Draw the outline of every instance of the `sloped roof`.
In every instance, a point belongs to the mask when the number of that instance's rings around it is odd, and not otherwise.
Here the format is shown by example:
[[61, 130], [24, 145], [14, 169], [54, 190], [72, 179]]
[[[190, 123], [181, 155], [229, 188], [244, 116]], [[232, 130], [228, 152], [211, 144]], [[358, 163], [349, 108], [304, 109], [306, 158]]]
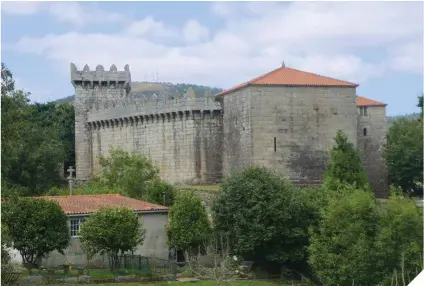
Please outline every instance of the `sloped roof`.
[[45, 199], [55, 201], [61, 206], [65, 214], [90, 214], [102, 207], [126, 207], [131, 210], [139, 212], [160, 211], [166, 211], [169, 209], [164, 206], [153, 204], [143, 201], [123, 196], [119, 194], [99, 194], [97, 195], [83, 195], [61, 196], [48, 196], [32, 197], [36, 199]]
[[359, 96], [356, 99], [356, 105], [359, 106], [387, 106], [387, 104], [367, 98]]
[[313, 73], [302, 71], [296, 69], [285, 67], [281, 67], [258, 77], [217, 94], [217, 96], [222, 96], [245, 87], [253, 85], [284, 86], [318, 86], [357, 87], [358, 84], [353, 83], [319, 75]]

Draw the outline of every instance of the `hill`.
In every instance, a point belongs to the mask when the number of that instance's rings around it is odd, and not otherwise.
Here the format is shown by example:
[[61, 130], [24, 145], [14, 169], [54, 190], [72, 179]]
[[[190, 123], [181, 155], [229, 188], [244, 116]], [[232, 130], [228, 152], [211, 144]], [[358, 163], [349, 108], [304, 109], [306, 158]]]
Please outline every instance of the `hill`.
[[[211, 90], [212, 96], [222, 91], [222, 89], [214, 87], [210, 87], [192, 84], [187, 84], [183, 83], [179, 84], [164, 83], [148, 82], [131, 82], [131, 90], [133, 94], [137, 97], [143, 97], [141, 96], [150, 97], [154, 94], [157, 94], [165, 92], [171, 96], [178, 96], [184, 94], [190, 86], [194, 91], [197, 97], [203, 97], [206, 90]], [[62, 104], [68, 102], [72, 102], [74, 99], [74, 94], [54, 101], [53, 102], [58, 104]]]
[[400, 118], [415, 119], [419, 117], [420, 115], [420, 113], [412, 113], [410, 114], [403, 115], [391, 116], [387, 116], [387, 123], [389, 127], [395, 120]]

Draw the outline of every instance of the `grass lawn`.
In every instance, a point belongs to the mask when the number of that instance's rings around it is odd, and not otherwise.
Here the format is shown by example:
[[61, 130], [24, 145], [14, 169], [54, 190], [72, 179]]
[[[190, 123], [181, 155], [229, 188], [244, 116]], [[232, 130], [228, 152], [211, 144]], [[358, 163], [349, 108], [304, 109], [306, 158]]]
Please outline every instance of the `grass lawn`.
[[[182, 285], [205, 286], [214, 286], [216, 285], [215, 281], [201, 281], [197, 282], [172, 282], [150, 283], [144, 284], [138, 283], [119, 283], [101, 284], [97, 284], [95, 285], [102, 286], [142, 286], [140, 285], [147, 286], [157, 286], [178, 285]], [[283, 283], [276, 281], [255, 280], [251, 281], [235, 281], [229, 284], [229, 285], [240, 286], [255, 286], [253, 285], [262, 286], [278, 286], [276, 285], [284, 286], [288, 286], [288, 284], [281, 284]], [[221, 284], [224, 285], [226, 284]]]
[[188, 186], [182, 186], [181, 189], [190, 190], [207, 191], [220, 191], [220, 185], [200, 185], [192, 186], [186, 185]]

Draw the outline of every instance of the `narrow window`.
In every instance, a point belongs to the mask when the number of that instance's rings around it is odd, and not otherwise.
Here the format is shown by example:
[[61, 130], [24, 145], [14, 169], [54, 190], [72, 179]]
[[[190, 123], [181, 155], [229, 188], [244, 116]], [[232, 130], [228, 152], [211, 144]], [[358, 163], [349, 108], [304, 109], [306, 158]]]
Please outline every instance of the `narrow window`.
[[363, 130], [363, 135], [366, 136], [367, 136], [367, 130], [365, 127]]
[[364, 107], [364, 116], [367, 116], [367, 107]]
[[274, 137], [274, 152], [276, 152], [276, 137]]
[[363, 116], [364, 114], [364, 107], [361, 106], [360, 109], [360, 115]]
[[85, 219], [71, 219], [70, 222], [70, 235], [71, 237], [75, 237], [79, 236], [79, 234], [80, 228]]

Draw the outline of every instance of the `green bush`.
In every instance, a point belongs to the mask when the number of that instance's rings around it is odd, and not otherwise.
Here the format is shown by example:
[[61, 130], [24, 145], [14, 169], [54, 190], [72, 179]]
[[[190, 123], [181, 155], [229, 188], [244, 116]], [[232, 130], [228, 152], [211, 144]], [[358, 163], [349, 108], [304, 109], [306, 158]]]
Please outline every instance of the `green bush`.
[[168, 236], [168, 246], [188, 251], [195, 251], [207, 241], [211, 232], [211, 228], [208, 215], [199, 197], [193, 191], [182, 191], [177, 194], [174, 205], [169, 209], [169, 223], [167, 228]]
[[312, 221], [307, 211], [310, 206], [303, 201], [307, 196], [301, 193], [295, 186], [264, 167], [251, 166], [243, 171], [232, 175], [225, 179], [221, 186], [222, 190], [215, 202], [213, 209], [216, 230], [229, 238], [233, 253], [246, 259], [254, 261], [258, 264], [278, 269], [284, 264], [289, 264], [306, 260], [306, 253], [305, 249], [308, 244], [308, 226]]
[[56, 250], [61, 254], [68, 245], [70, 240], [67, 217], [58, 203], [49, 200], [28, 198], [17, 198], [13, 199], [9, 199], [2, 206], [2, 222], [7, 228], [7, 232], [13, 243], [13, 247], [19, 251], [25, 266], [29, 268], [38, 268], [42, 259], [49, 253]]
[[379, 277], [375, 275], [377, 258], [374, 249], [374, 241], [378, 231], [377, 227], [378, 215], [375, 199], [371, 193], [360, 190], [350, 190], [342, 196], [332, 196], [328, 198], [328, 202], [320, 212], [320, 219], [317, 229], [311, 231], [311, 240], [309, 248], [309, 261], [314, 272], [323, 284], [328, 285], [351, 285], [354, 283], [361, 285], [374, 285], [379, 281]]
[[148, 182], [143, 195], [143, 199], [151, 203], [167, 206], [172, 206], [174, 202], [176, 192], [176, 188], [172, 185], [163, 180], [158, 178]]
[[339, 130], [334, 139], [335, 143], [330, 153], [330, 163], [325, 174], [325, 187], [329, 189], [337, 188], [340, 183], [344, 185], [348, 184], [356, 186], [358, 188], [369, 189], [367, 178], [365, 171], [358, 152], [353, 143], [349, 141], [347, 137], [343, 132]]

